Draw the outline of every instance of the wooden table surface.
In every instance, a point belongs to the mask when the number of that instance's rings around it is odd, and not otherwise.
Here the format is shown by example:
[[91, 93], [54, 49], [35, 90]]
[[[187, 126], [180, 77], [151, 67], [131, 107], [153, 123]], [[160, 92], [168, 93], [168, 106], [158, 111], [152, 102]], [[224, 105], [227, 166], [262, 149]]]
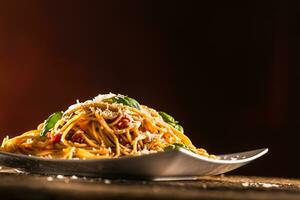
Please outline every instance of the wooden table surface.
[[300, 199], [300, 180], [293, 179], [255, 177], [237, 176], [220, 176], [200, 177], [195, 180], [177, 181], [161, 181], [129, 180], [114, 180], [99, 178], [76, 177], [76, 176], [67, 177], [59, 175], [57, 176], [45, 176], [17, 173], [13, 173], [3, 170], [0, 174], [0, 195], [1, 199], [30, 199], [34, 200], [39, 199], [257, 199], [270, 199], [274, 200], [279, 199]]

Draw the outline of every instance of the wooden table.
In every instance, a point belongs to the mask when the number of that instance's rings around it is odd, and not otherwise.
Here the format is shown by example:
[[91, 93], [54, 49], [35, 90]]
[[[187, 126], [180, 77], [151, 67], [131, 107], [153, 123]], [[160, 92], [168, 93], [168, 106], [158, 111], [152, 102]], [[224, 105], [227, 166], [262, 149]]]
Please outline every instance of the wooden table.
[[245, 177], [247, 176], [224, 176], [200, 177], [196, 180], [182, 181], [165, 181], [159, 182], [155, 181], [131, 180], [113, 180], [97, 178], [76, 177], [76, 176], [69, 177], [61, 176], [45, 176], [17, 173], [12, 173], [9, 171], [2, 171], [0, 174], [0, 195], [1, 199], [29, 199], [33, 200], [40, 199], [129, 199], [253, 199], [257, 200], [262, 199], [268, 199], [272, 200], [281, 199], [300, 199], [300, 180], [295, 180], [279, 178]]

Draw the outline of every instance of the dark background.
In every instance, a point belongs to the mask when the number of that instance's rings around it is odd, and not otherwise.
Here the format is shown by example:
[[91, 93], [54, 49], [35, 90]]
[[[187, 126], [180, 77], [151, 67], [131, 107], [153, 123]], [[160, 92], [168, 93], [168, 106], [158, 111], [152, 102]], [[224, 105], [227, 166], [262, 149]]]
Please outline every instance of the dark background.
[[299, 71], [296, 67], [297, 45], [300, 41], [298, 28], [289, 28], [297, 26], [297, 18], [296, 5], [290, 5], [285, 1], [222, 1], [216, 2], [188, 1], [1, 1], [0, 6], [0, 132], [2, 136], [9, 135], [13, 136], [35, 127], [51, 113], [58, 110], [64, 110], [77, 99], [82, 101], [93, 97], [100, 93], [112, 92], [126, 94], [153, 108], [166, 111], [174, 116], [184, 127], [187, 135], [191, 138], [195, 145], [203, 147], [216, 154], [235, 152], [263, 147], [267, 147], [271, 150], [267, 155], [251, 164], [231, 173], [233, 174], [294, 177], [299, 179], [300, 173], [298, 162], [299, 131]]

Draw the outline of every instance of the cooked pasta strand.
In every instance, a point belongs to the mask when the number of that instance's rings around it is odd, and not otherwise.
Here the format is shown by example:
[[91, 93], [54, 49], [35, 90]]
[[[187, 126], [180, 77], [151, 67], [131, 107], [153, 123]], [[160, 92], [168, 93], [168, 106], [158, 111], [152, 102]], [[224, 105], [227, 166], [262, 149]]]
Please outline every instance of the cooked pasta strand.
[[[91, 100], [70, 106], [55, 123], [44, 122], [38, 125], [37, 129], [26, 132], [21, 135], [11, 138], [5, 137], [0, 148], [1, 151], [11, 152], [48, 158], [63, 159], [88, 159], [117, 158], [123, 156], [132, 156], [158, 152], [163, 151], [167, 147], [176, 143], [182, 145], [200, 155], [212, 158], [217, 158], [213, 155], [210, 155], [202, 148], [197, 149], [192, 143], [190, 139], [179, 129], [174, 126], [175, 120], [169, 119], [172, 123], [164, 120], [158, 111], [143, 105], [137, 107], [135, 102], [125, 105], [131, 98], [124, 99], [120, 102], [114, 102], [112, 98], [122, 97], [112, 94], [100, 95]], [[40, 135], [46, 129], [46, 135]], [[54, 125], [49, 128], [52, 123]]]

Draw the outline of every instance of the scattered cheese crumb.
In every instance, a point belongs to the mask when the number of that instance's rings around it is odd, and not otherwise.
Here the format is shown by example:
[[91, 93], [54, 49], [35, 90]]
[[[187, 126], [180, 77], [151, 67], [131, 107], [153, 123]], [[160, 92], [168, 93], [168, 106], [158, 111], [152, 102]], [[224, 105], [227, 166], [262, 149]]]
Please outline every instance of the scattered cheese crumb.
[[241, 186], [246, 187], [250, 187], [248, 186], [255, 187], [261, 187], [259, 186], [266, 188], [273, 188], [271, 187], [276, 188], [280, 186], [278, 184], [264, 183], [257, 183], [245, 182], [241, 184], [243, 185]]
[[73, 179], [78, 179], [78, 177], [74, 175], [69, 178]]
[[26, 141], [27, 144], [32, 144], [33, 142], [32, 138], [28, 138]]
[[57, 175], [58, 180], [59, 179], [63, 179], [65, 177], [62, 175]]
[[245, 182], [243, 183], [242, 184], [243, 187], [248, 187], [249, 186], [249, 182]]
[[111, 184], [111, 181], [107, 179], [104, 179], [104, 183], [107, 184]]
[[47, 176], [47, 181], [53, 181], [53, 177], [49, 176], [48, 178]]
[[276, 188], [280, 186], [276, 184], [266, 183], [258, 183], [262, 185], [262, 187], [269, 188], [276, 187]]

